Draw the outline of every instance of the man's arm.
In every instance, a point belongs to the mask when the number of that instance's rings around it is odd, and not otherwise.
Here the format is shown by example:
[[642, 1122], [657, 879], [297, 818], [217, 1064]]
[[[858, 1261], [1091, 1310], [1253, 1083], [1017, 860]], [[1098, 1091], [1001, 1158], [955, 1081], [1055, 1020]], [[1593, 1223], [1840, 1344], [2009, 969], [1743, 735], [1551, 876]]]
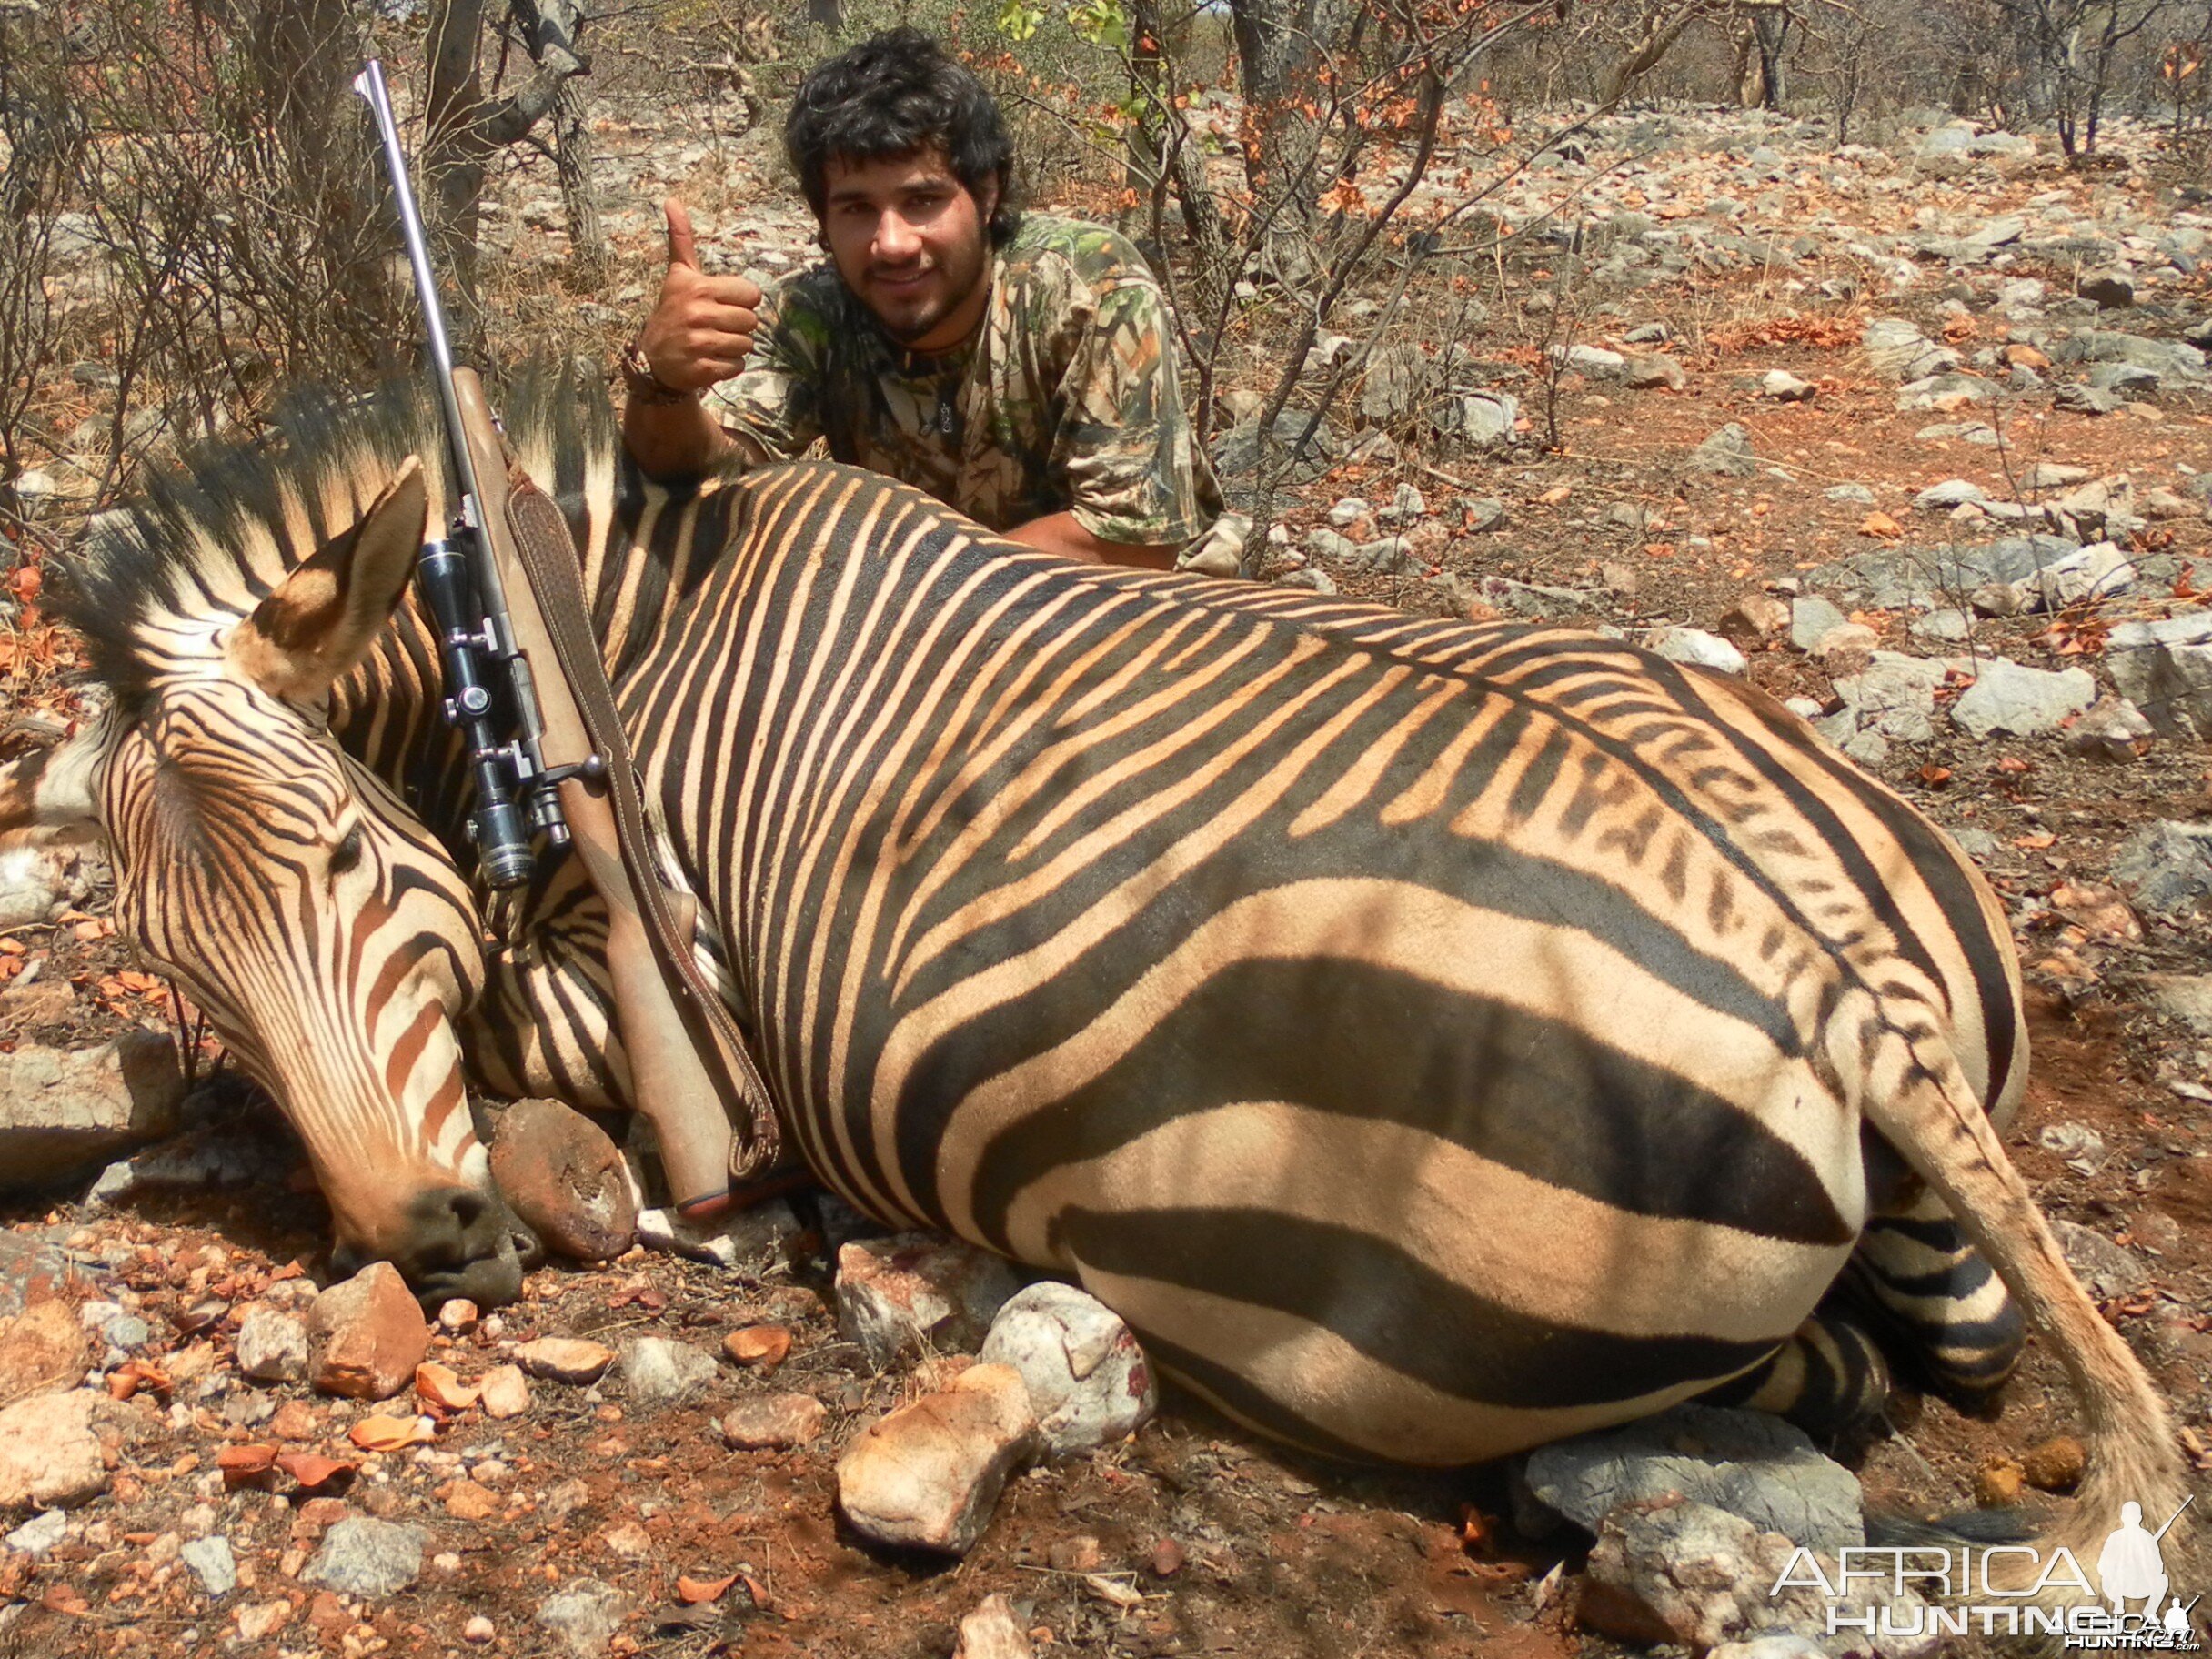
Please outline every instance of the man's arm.
[[1042, 550], [1091, 561], [1156, 569], [1172, 569], [1179, 549], [1175, 545], [1154, 546], [1104, 540], [1081, 527], [1072, 511], [1064, 511], [1036, 518], [1006, 532], [1006, 538]]
[[650, 372], [650, 385], [633, 387], [624, 410], [623, 433], [626, 445], [642, 470], [654, 478], [694, 478], [705, 473], [738, 447], [704, 407], [700, 394], [708, 387], [739, 372], [752, 348], [761, 291], [745, 277], [709, 276], [700, 266], [688, 211], [672, 198], [666, 205], [669, 262], [660, 296], [636, 342]]

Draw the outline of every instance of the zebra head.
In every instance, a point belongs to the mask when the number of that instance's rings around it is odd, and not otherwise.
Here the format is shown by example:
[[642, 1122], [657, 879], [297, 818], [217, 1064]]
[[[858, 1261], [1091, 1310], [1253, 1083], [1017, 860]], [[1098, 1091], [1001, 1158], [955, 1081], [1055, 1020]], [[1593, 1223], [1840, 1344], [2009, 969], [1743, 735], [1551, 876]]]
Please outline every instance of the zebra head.
[[[454, 1021], [484, 979], [481, 923], [468, 887], [445, 848], [382, 779], [338, 744], [329, 719], [335, 688], [372, 654], [406, 596], [429, 507], [420, 465], [356, 452], [353, 485], [281, 496], [287, 511], [255, 521], [180, 485], [93, 544], [66, 607], [116, 699], [102, 721], [0, 779], [0, 828], [91, 822], [106, 833], [116, 873], [117, 928], [145, 959], [181, 984], [248, 1073], [269, 1091], [301, 1135], [334, 1216], [337, 1272], [379, 1259], [392, 1261], [427, 1305], [456, 1295], [491, 1306], [519, 1293], [518, 1227], [498, 1194], [472, 1127]], [[290, 524], [288, 549], [271, 526]]]

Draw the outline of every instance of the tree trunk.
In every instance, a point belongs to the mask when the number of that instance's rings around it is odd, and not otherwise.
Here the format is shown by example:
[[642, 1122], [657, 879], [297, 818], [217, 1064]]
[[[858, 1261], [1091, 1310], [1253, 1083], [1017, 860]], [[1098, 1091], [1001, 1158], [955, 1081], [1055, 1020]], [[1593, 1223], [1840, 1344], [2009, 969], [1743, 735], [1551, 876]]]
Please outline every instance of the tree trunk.
[[593, 154], [584, 100], [578, 86], [572, 81], [564, 84], [554, 106], [554, 151], [570, 240], [569, 285], [579, 292], [596, 291], [607, 279], [609, 262], [592, 182]]
[[1244, 152], [1247, 178], [1256, 207], [1262, 212], [1280, 204], [1282, 217], [1302, 227], [1312, 216], [1318, 185], [1312, 161], [1318, 137], [1312, 123], [1298, 106], [1316, 96], [1317, 42], [1326, 28], [1325, 0], [1231, 0], [1232, 24], [1238, 52], [1248, 128]]
[[482, 0], [434, 0], [427, 45], [430, 77], [425, 105], [426, 234], [434, 256], [448, 273], [451, 334], [457, 356], [483, 359], [483, 311], [478, 270], [480, 205], [490, 157], [503, 146], [521, 140], [554, 106], [567, 81], [586, 68], [573, 46], [581, 10], [568, 0], [512, 0], [512, 15], [522, 30], [534, 66], [530, 80], [512, 96], [487, 99], [481, 82]]

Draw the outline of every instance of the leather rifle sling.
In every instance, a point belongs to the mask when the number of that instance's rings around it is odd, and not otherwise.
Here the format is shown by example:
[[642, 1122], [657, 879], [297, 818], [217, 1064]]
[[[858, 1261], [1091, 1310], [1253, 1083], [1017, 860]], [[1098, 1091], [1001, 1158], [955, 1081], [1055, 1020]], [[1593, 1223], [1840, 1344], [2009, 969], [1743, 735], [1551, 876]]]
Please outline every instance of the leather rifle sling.
[[[460, 369], [454, 378], [478, 471], [487, 519], [497, 515], [507, 534], [490, 536], [495, 558], [521, 567], [501, 572], [517, 644], [532, 659], [546, 730], [543, 744], [548, 767], [577, 766], [596, 753], [605, 764], [603, 777], [567, 777], [557, 786], [576, 848], [609, 911], [608, 966], [637, 1105], [654, 1123], [679, 1212], [700, 1220], [730, 1202], [730, 1186], [767, 1170], [778, 1158], [781, 1136], [772, 1100], [728, 1008], [699, 966], [690, 942], [694, 900], [664, 886], [652, 857], [650, 831], [632, 752], [606, 672], [582, 588], [582, 568], [566, 520], [554, 502], [506, 458], [474, 372]], [[747, 1132], [734, 1150], [727, 1101], [742, 1107]]]

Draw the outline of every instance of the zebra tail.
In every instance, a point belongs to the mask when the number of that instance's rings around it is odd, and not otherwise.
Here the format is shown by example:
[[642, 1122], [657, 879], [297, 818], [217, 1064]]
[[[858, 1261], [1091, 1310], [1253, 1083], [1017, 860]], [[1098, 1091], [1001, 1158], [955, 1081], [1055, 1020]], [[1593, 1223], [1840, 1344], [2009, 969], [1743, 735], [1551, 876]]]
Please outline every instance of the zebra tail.
[[[1864, 1115], [1942, 1199], [2066, 1371], [2080, 1417], [2088, 1467], [2072, 1510], [2036, 1542], [2041, 1567], [2020, 1558], [2000, 1558], [2006, 1567], [2018, 1566], [2017, 1586], [2046, 1580], [2038, 1601], [2054, 1608], [2086, 1600], [2077, 1585], [2053, 1582], [2048, 1569], [2060, 1545], [2067, 1549], [2095, 1591], [2099, 1556], [2127, 1503], [2140, 1504], [2145, 1525], [2156, 1529], [2182, 1504], [2191, 1483], [2172, 1422], [2140, 1361], [2086, 1294], [1944, 1038], [1921, 1030], [1915, 1041], [1890, 1021], [1839, 1021], [1855, 1036], [1880, 1027], [1884, 1035], [1856, 1053]], [[2188, 1596], [2204, 1587], [2197, 1551], [2182, 1536], [2196, 1514], [2194, 1506], [2162, 1543], [2169, 1579]]]

